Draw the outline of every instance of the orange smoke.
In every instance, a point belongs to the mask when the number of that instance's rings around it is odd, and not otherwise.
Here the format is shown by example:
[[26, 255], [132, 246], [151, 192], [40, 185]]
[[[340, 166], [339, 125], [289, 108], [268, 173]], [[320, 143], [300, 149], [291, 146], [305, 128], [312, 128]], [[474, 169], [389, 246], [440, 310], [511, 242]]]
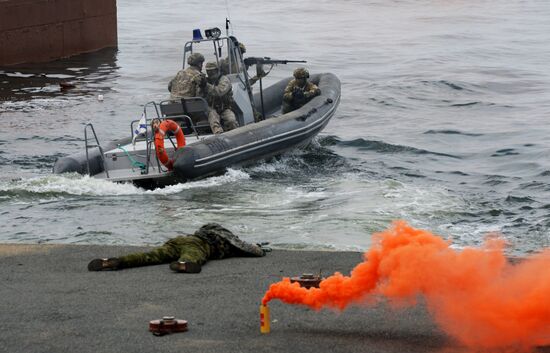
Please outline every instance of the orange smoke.
[[437, 323], [449, 334], [468, 346], [477, 347], [521, 346], [528, 347], [550, 344], [550, 248], [515, 265], [508, 264], [502, 251], [503, 241], [494, 238], [487, 241], [482, 249], [469, 248], [462, 251], [453, 250], [449, 247], [450, 243], [427, 231], [413, 228], [403, 221], [396, 221], [390, 229], [373, 235], [373, 248], [364, 254], [364, 261], [356, 266], [349, 277], [336, 273], [322, 281], [319, 288], [305, 289], [285, 278], [281, 282], [272, 284], [262, 300], [264, 305], [274, 298], [286, 303], [306, 305], [314, 309], [330, 307], [342, 310], [353, 303], [364, 303], [374, 295], [382, 295], [389, 299], [410, 305], [414, 304], [418, 294], [422, 294]]

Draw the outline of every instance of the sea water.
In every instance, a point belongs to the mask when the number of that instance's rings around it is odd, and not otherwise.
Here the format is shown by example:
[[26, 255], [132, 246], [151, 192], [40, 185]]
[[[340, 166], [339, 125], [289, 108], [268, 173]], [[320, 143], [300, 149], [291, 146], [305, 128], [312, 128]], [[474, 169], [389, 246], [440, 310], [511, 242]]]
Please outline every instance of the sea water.
[[[402, 219], [452, 240], [456, 247], [477, 246], [494, 232], [507, 239], [509, 254], [526, 254], [550, 245], [550, 65], [550, 1], [381, 1], [283, 1], [260, 3], [253, 1], [140, 1], [118, 0], [118, 50], [108, 49], [50, 63], [0, 68], [0, 242], [39, 243], [158, 244], [177, 233], [191, 233], [206, 222], [218, 222], [248, 241], [270, 241], [275, 247], [297, 249], [366, 250], [371, 244], [371, 234], [388, 227], [394, 219]], [[225, 34], [225, 17], [231, 20], [230, 32], [247, 46], [246, 56], [267, 56], [278, 59], [305, 60], [311, 73], [332, 72], [342, 81], [342, 101], [333, 119], [308, 148], [199, 181], [148, 191], [126, 184], [115, 184], [77, 175], [54, 175], [50, 172], [56, 159], [83, 150], [83, 124], [92, 121], [102, 143], [129, 135], [131, 120], [139, 119], [144, 103], [168, 98], [167, 83], [182, 66], [183, 44], [191, 38], [193, 28], [220, 27]], [[278, 65], [264, 81], [265, 86], [290, 75], [298, 65]], [[60, 80], [72, 81], [76, 88], [60, 91]]]

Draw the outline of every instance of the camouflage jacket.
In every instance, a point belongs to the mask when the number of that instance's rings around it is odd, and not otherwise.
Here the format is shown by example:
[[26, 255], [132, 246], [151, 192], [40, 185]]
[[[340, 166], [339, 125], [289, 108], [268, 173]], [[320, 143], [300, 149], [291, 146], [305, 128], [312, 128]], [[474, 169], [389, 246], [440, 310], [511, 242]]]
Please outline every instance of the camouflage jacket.
[[302, 106], [308, 102], [313, 98], [321, 94], [320, 90], [314, 83], [308, 82], [304, 87], [300, 87], [294, 79], [289, 82], [289, 83], [285, 89], [283, 97], [283, 100], [290, 105], [293, 109], [297, 109]]
[[[222, 75], [226, 75], [230, 73], [229, 70], [230, 69], [229, 60], [228, 58], [224, 58], [220, 60], [220, 67]], [[233, 74], [238, 74], [239, 72], [237, 63], [234, 59], [231, 66], [232, 75]]]
[[228, 77], [222, 74], [215, 83], [207, 83], [206, 88], [207, 97], [207, 101], [210, 107], [214, 109], [220, 113], [226, 109], [230, 109], [234, 101], [233, 100], [232, 86], [230, 81]]
[[193, 66], [189, 66], [184, 70], [180, 70], [177, 74], [172, 80], [169, 85], [172, 99], [176, 99], [184, 97], [195, 97], [204, 96], [204, 95], [200, 86], [200, 79], [199, 79], [202, 74], [197, 67]]
[[222, 258], [230, 256], [243, 256], [258, 257], [265, 256], [264, 250], [258, 245], [245, 242], [240, 239], [230, 231], [216, 223], [209, 223], [204, 225], [192, 235], [204, 240], [210, 244], [214, 250], [213, 258]]
[[[220, 66], [222, 74], [222, 75], [226, 75], [229, 74], [229, 62], [228, 58], [223, 58], [225, 59], [220, 60]], [[265, 77], [268, 74], [265, 74], [260, 77], [260, 76], [256, 75], [250, 78], [249, 77], [249, 82], [250, 86], [254, 85], [261, 78]], [[240, 74], [240, 72], [237, 64], [236, 61], [233, 61], [232, 70], [231, 74]]]

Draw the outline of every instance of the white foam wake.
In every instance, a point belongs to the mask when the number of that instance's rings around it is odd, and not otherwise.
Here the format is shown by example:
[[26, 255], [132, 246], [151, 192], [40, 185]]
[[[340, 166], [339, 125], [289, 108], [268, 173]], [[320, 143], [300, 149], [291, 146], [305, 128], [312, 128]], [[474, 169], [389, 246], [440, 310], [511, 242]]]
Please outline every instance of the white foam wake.
[[151, 190], [145, 190], [128, 183], [116, 183], [77, 174], [52, 175], [14, 180], [0, 180], [0, 193], [25, 193], [48, 194], [60, 194], [102, 196], [137, 195], [150, 194], [159, 194], [161, 195], [179, 193], [185, 190], [197, 188], [207, 188], [235, 182], [239, 180], [245, 180], [251, 178], [248, 174], [240, 170], [229, 169], [224, 175], [209, 178], [197, 181], [182, 183], [162, 188]]

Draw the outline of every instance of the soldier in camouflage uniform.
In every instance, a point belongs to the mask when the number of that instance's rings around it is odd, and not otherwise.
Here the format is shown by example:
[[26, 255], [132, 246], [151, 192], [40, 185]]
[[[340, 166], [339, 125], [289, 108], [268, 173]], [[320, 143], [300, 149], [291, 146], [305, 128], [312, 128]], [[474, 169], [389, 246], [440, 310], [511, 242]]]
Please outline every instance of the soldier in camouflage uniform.
[[[220, 60], [220, 66], [219, 64], [220, 70], [222, 75], [233, 74], [239, 73], [239, 68], [237, 62], [236, 63], [237, 58], [233, 58], [231, 67], [231, 71], [230, 73], [229, 57], [227, 57]], [[246, 50], [246, 46], [245, 48], [244, 44], [239, 42], [238, 45], [241, 56], [242, 58]]]
[[308, 70], [304, 68], [298, 68], [293, 72], [294, 79], [290, 81], [284, 91], [283, 100], [282, 113], [284, 114], [294, 110], [298, 109], [315, 97], [321, 94], [320, 89], [315, 84], [308, 82], [309, 74]]
[[188, 66], [185, 70], [180, 70], [174, 78], [170, 82], [168, 86], [172, 99], [178, 99], [184, 97], [204, 97], [205, 95], [206, 76], [202, 72], [202, 67], [205, 60], [204, 56], [199, 53], [192, 53], [187, 60]]
[[209, 107], [208, 120], [213, 133], [216, 134], [231, 130], [238, 127], [238, 123], [235, 115], [231, 108], [234, 103], [231, 83], [228, 77], [224, 75], [221, 75], [217, 63], [213, 62], [206, 63], [207, 78], [206, 91], [206, 96]]
[[[257, 82], [262, 78], [266, 77], [268, 73], [262, 70], [257, 70], [257, 74], [250, 78], [249, 77], [249, 82], [250, 86], [254, 85]], [[226, 75], [230, 73], [229, 66], [229, 58], [225, 58], [220, 61], [220, 67], [222, 75]], [[246, 48], [243, 43], [239, 42], [238, 45], [241, 55], [244, 59], [244, 55], [246, 52]], [[232, 63], [232, 67], [231, 74], [239, 73], [237, 62], [233, 61]], [[246, 66], [245, 69], [248, 70], [249, 66]]]
[[148, 252], [131, 254], [115, 258], [103, 259], [94, 259], [88, 265], [88, 271], [118, 270], [127, 268], [170, 263], [170, 269], [177, 272], [194, 273], [200, 272], [202, 267], [209, 259], [221, 259], [234, 256], [247, 257], [263, 257], [268, 249], [264, 249], [259, 245], [246, 243], [231, 232], [220, 225], [215, 223], [208, 223], [191, 235], [179, 236], [169, 240], [163, 245]]

